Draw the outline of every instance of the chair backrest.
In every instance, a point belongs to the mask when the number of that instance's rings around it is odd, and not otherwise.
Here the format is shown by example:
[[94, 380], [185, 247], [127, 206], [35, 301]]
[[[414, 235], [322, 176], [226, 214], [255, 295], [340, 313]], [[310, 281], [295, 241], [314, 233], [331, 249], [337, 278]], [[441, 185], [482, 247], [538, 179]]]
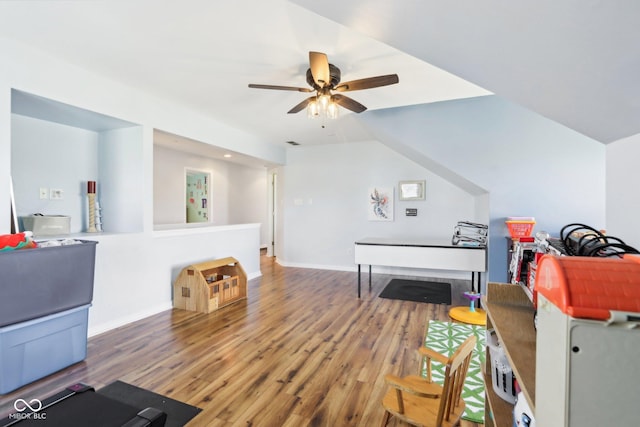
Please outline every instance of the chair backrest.
[[465, 340], [451, 356], [446, 365], [442, 396], [440, 400], [440, 406], [436, 425], [442, 425], [443, 420], [449, 420], [451, 414], [461, 401], [461, 396], [464, 383], [472, 356], [473, 351], [476, 345], [477, 338], [473, 335]]

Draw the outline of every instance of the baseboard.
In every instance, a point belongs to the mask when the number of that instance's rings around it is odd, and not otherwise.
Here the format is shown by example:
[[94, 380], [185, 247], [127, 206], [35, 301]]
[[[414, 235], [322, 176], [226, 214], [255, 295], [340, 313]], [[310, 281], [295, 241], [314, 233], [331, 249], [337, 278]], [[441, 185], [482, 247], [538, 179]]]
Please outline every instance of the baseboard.
[[151, 308], [137, 312], [127, 316], [124, 316], [114, 320], [89, 327], [88, 332], [88, 338], [128, 324], [148, 317], [173, 308], [172, 302], [170, 300], [169, 302], [161, 304]]

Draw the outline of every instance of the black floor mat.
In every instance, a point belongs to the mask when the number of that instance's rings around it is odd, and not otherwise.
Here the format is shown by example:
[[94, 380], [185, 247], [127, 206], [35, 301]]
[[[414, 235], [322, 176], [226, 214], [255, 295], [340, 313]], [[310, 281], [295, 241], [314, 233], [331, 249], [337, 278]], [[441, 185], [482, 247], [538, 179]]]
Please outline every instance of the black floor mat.
[[383, 298], [405, 300], [410, 301], [451, 305], [451, 284], [443, 282], [422, 281], [399, 279], [392, 279], [380, 294], [379, 297]]

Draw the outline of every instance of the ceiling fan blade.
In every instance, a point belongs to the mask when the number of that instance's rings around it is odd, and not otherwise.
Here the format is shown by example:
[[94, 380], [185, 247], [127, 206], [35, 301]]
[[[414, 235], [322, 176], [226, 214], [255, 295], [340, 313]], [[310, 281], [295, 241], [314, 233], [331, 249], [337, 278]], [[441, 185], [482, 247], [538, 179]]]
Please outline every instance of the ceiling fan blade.
[[368, 108], [356, 101], [344, 95], [335, 94], [330, 98], [339, 105], [345, 108], [355, 112], [360, 113], [366, 110]]
[[340, 92], [360, 90], [374, 88], [398, 83], [399, 79], [397, 74], [392, 74], [388, 75], [385, 75], [361, 79], [342, 83], [335, 87], [335, 90]]
[[249, 84], [248, 87], [251, 88], [265, 89], [282, 90], [294, 91], [303, 92], [312, 92], [315, 90], [308, 88], [293, 87], [287, 86], [268, 85], [258, 84]]
[[310, 101], [317, 99], [315, 98], [317, 97], [313, 96], [306, 99], [292, 108], [292, 109], [288, 111], [288, 114], [293, 114], [298, 112], [306, 108]]
[[326, 85], [331, 83], [331, 79], [329, 65], [327, 56], [323, 53], [317, 52], [309, 52], [310, 69], [314, 80], [317, 85], [322, 88]]

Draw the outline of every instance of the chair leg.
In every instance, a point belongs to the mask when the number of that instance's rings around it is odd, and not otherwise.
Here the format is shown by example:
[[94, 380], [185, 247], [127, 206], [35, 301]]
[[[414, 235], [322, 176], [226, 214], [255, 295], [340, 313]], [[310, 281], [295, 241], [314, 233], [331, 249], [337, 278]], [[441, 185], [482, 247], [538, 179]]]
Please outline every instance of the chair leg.
[[385, 410], [384, 418], [383, 418], [382, 422], [381, 427], [385, 427], [388, 423], [389, 417], [390, 419], [390, 414], [389, 412]]

